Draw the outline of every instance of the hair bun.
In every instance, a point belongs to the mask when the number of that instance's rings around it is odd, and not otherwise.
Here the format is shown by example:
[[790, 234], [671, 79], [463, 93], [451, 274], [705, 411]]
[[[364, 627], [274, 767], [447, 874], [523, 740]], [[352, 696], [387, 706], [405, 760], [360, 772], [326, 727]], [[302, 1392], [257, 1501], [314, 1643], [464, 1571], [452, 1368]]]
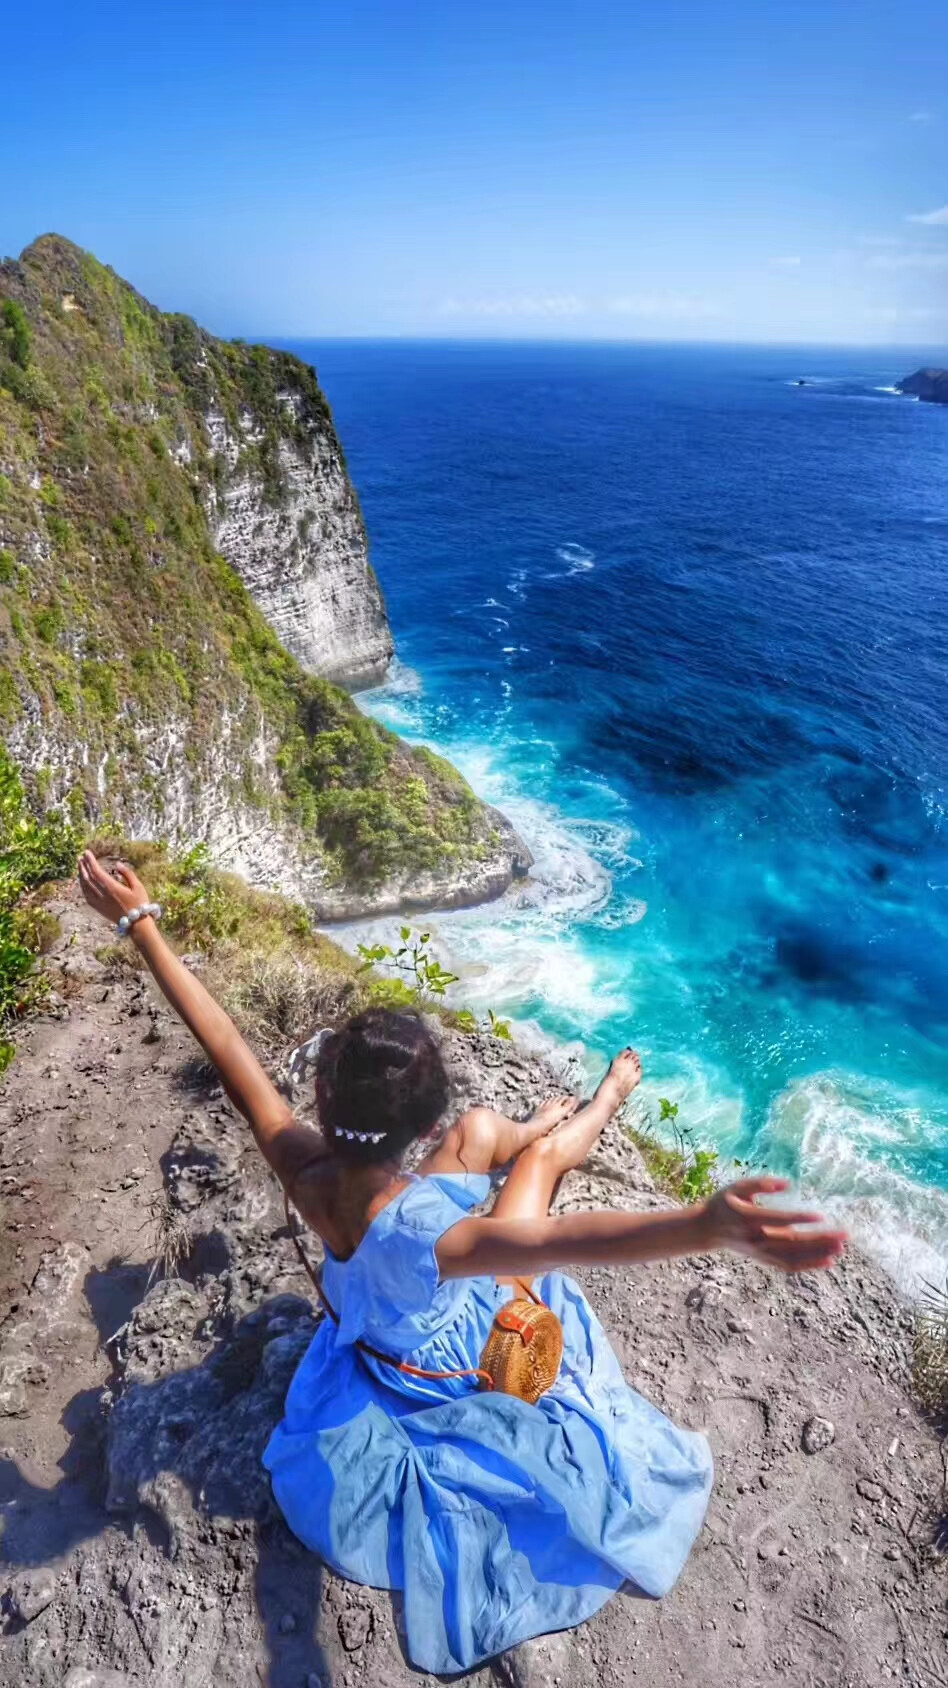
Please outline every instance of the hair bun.
[[386, 1159], [432, 1129], [447, 1106], [448, 1083], [439, 1049], [419, 1013], [375, 1008], [356, 1016], [325, 1041], [318, 1055], [316, 1089], [321, 1122], [342, 1158], [365, 1162]]

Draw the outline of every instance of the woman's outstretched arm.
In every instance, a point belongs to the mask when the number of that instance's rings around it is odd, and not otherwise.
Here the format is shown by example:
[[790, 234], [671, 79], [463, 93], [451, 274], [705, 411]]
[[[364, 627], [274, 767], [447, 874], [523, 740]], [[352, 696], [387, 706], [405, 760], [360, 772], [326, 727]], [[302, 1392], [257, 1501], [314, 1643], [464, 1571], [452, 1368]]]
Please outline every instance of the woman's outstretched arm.
[[[181, 963], [162, 936], [155, 920], [149, 916], [134, 922], [128, 938], [141, 953], [163, 994], [206, 1052], [231, 1100], [248, 1121], [259, 1148], [280, 1179], [289, 1186], [302, 1165], [319, 1154], [321, 1138], [298, 1122], [225, 1011], [218, 1005], [197, 977]], [[149, 901], [147, 890], [128, 865], [118, 864], [110, 874], [89, 850], [80, 858], [79, 877], [84, 898], [95, 911], [114, 924], [128, 911]]]
[[460, 1221], [444, 1234], [435, 1250], [442, 1278], [488, 1275], [527, 1278], [551, 1269], [575, 1266], [628, 1265], [727, 1248], [788, 1272], [831, 1266], [845, 1247], [846, 1233], [824, 1226], [819, 1215], [758, 1206], [756, 1197], [786, 1189], [785, 1180], [764, 1177], [744, 1180], [718, 1192], [710, 1201], [688, 1207], [637, 1214], [605, 1210], [535, 1219], [474, 1218]]

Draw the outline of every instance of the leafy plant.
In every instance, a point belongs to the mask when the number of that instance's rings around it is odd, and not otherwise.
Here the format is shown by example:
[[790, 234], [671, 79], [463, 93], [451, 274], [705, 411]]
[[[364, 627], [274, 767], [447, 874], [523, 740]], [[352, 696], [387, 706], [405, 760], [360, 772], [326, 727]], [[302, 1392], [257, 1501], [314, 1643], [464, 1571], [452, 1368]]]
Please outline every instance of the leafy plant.
[[662, 1096], [658, 1101], [658, 1125], [670, 1125], [676, 1146], [668, 1147], [655, 1136], [655, 1124], [648, 1120], [642, 1128], [627, 1127], [628, 1133], [642, 1154], [648, 1169], [659, 1185], [682, 1201], [692, 1203], [708, 1199], [718, 1187], [719, 1156], [718, 1151], [697, 1145], [690, 1128], [677, 1125], [679, 1105]]
[[468, 1008], [456, 1012], [453, 1017], [453, 1023], [458, 1030], [471, 1035], [481, 1031], [506, 1041], [513, 1041], [509, 1022], [498, 1017], [492, 1009], [488, 1009], [486, 1018], [479, 1022], [475, 1014]]
[[0, 1073], [8, 1066], [15, 1052], [10, 1032], [14, 1021], [38, 1001], [45, 985], [33, 970], [48, 924], [36, 918], [34, 912], [17, 907], [25, 893], [72, 871], [79, 842], [73, 829], [59, 813], [38, 818], [30, 811], [17, 767], [5, 749], [0, 746]]
[[717, 1151], [698, 1148], [691, 1149], [687, 1158], [687, 1164], [681, 1180], [681, 1195], [684, 1202], [691, 1203], [708, 1199], [716, 1191], [717, 1183], [715, 1175], [719, 1159]]
[[450, 985], [457, 982], [458, 977], [443, 968], [429, 949], [430, 933], [424, 932], [414, 938], [410, 927], [404, 925], [400, 930], [401, 945], [395, 949], [387, 945], [357, 946], [362, 962], [359, 972], [367, 971], [380, 962], [391, 962], [399, 972], [411, 979], [419, 1002], [431, 998], [442, 999]]
[[[400, 945], [396, 948], [382, 944], [356, 946], [362, 960], [358, 972], [366, 973], [380, 963], [391, 963], [402, 977], [377, 979], [371, 986], [372, 999], [381, 1005], [396, 1008], [430, 1004], [443, 999], [449, 986], [457, 982], [458, 976], [444, 969], [430, 951], [430, 933], [424, 932], [414, 938], [410, 927], [404, 925], [400, 930]], [[488, 1008], [486, 1017], [480, 1021], [470, 1008], [449, 1012], [448, 1021], [458, 1030], [470, 1035], [481, 1031], [507, 1041], [512, 1040], [511, 1025]]]
[[0, 341], [10, 360], [22, 369], [26, 369], [30, 362], [32, 339], [29, 324], [23, 307], [17, 301], [6, 299], [2, 309], [2, 331], [0, 331]]

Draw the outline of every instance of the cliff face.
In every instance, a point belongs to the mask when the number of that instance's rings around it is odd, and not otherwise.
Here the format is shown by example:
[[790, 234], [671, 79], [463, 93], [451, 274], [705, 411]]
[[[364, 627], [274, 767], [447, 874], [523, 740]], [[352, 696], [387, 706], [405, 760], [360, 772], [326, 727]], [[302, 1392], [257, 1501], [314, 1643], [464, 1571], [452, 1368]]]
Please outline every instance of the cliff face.
[[330, 428], [307, 425], [301, 397], [286, 386], [275, 397], [298, 437], [279, 439], [275, 467], [284, 491], [279, 506], [268, 501], [266, 484], [251, 455], [262, 439], [253, 410], [241, 409], [236, 428], [222, 411], [209, 407], [203, 418], [210, 449], [225, 469], [208, 496], [208, 515], [214, 543], [239, 574], [284, 645], [306, 669], [355, 690], [381, 681], [394, 650], [380, 587], [368, 560], [364, 529], [338, 444]]
[[42, 804], [66, 804], [80, 821], [183, 844], [204, 840], [223, 865], [305, 900], [319, 916], [339, 916], [418, 903], [457, 903], [499, 893], [530, 860], [522, 845], [446, 763], [410, 749], [363, 717], [332, 680], [358, 687], [381, 677], [393, 650], [382, 595], [368, 560], [364, 530], [327, 404], [312, 370], [285, 352], [217, 340], [185, 317], [163, 315], [94, 258], [57, 236], [46, 236], [0, 270], [0, 715], [6, 740]]
[[948, 370], [933, 368], [921, 369], [906, 377], [897, 384], [899, 392], [915, 396], [926, 402], [948, 404]]

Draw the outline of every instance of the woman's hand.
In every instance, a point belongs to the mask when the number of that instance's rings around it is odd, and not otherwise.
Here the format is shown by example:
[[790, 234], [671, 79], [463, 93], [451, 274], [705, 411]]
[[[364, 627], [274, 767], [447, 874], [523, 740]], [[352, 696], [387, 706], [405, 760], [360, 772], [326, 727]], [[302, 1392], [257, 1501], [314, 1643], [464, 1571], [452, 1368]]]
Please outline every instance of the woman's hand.
[[727, 1249], [747, 1255], [765, 1264], [789, 1272], [828, 1267], [841, 1255], [848, 1239], [844, 1231], [823, 1227], [821, 1215], [809, 1212], [783, 1210], [757, 1205], [756, 1196], [782, 1191], [788, 1187], [787, 1180], [770, 1177], [744, 1179], [719, 1191], [706, 1203], [704, 1217], [710, 1247]]
[[87, 850], [82, 853], [79, 864], [79, 881], [85, 899], [93, 910], [114, 925], [134, 908], [142, 906], [150, 900], [146, 888], [127, 864], [117, 864], [110, 875], [91, 851]]

